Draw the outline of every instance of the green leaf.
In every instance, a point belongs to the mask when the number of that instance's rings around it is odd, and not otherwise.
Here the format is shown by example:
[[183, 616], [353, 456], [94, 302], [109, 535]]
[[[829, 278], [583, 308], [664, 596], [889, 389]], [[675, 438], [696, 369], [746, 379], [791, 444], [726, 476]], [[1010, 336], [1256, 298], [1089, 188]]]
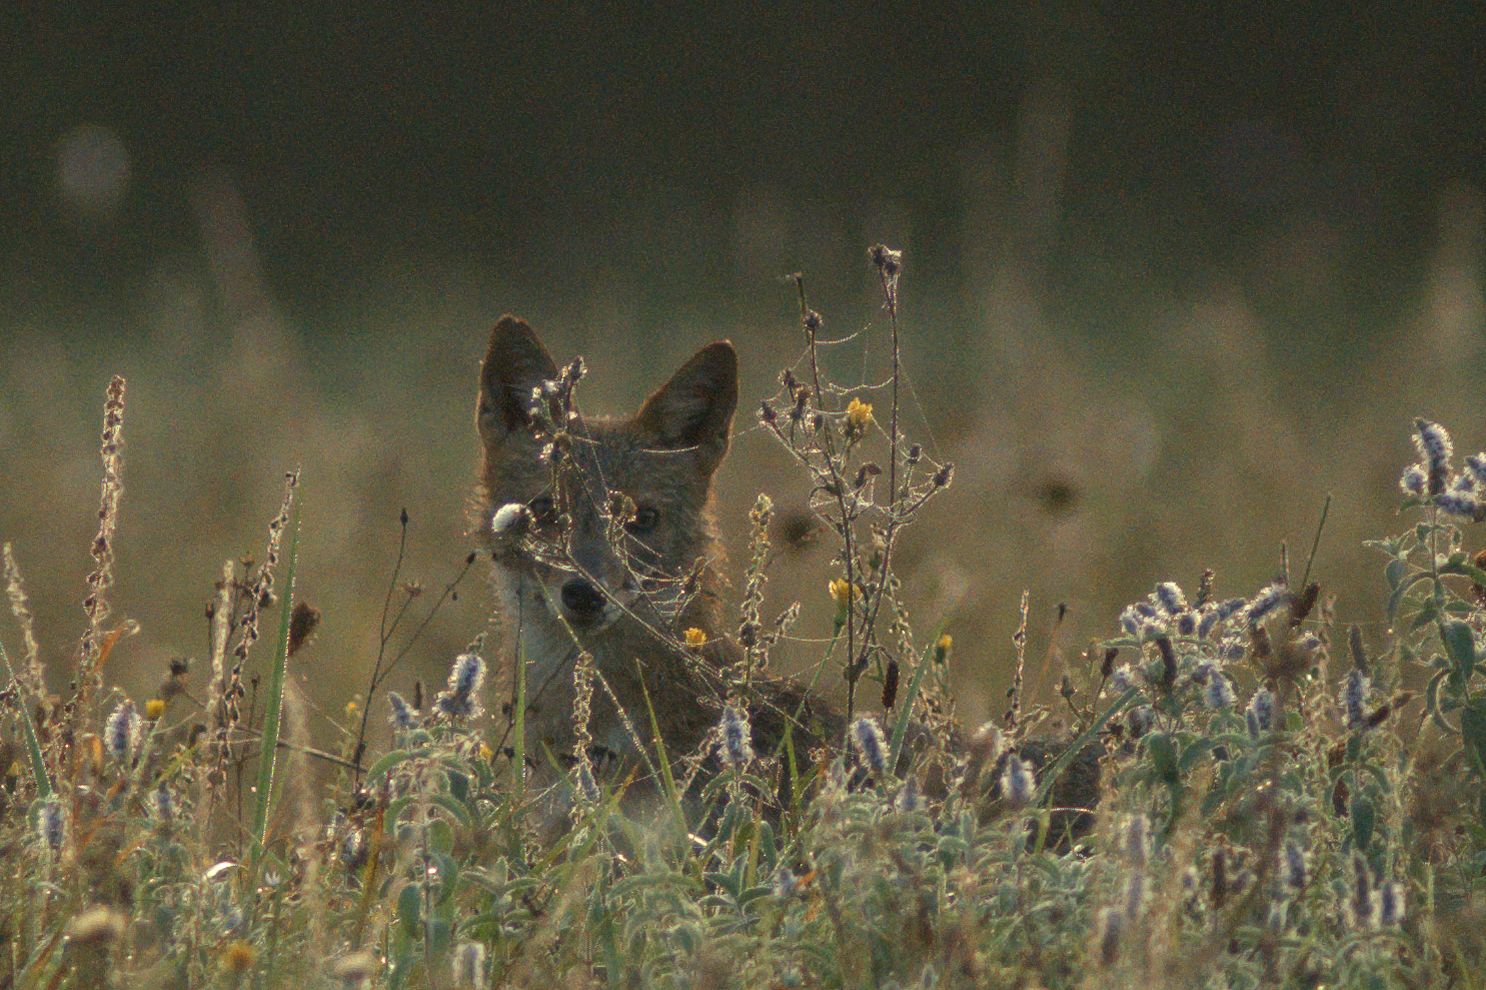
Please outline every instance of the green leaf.
[[1160, 779], [1170, 781], [1177, 779], [1178, 760], [1175, 747], [1169, 735], [1158, 732], [1147, 735], [1143, 740], [1147, 752], [1150, 756], [1153, 768]]
[[1395, 620], [1400, 606], [1404, 597], [1411, 588], [1420, 581], [1430, 579], [1431, 575], [1427, 572], [1419, 572], [1408, 577], [1395, 586], [1387, 602], [1387, 614], [1391, 622]]
[[374, 782], [400, 763], [415, 757], [427, 755], [428, 749], [419, 749], [417, 750], [394, 750], [384, 755], [374, 763], [367, 773], [367, 782]]
[[44, 757], [32, 719], [30, 703], [26, 700], [14, 673], [8, 654], [0, 642], [0, 657], [10, 678], [10, 685], [16, 692], [16, 696], [19, 700], [20, 720], [25, 734], [28, 753], [31, 764], [34, 784], [39, 798], [49, 797], [53, 790], [45, 764]]
[[428, 797], [430, 803], [442, 808], [463, 826], [467, 828], [474, 828], [475, 823], [467, 805], [463, 803], [451, 795], [435, 793]]
[[287, 671], [289, 637], [296, 576], [299, 533], [299, 511], [296, 503], [290, 523], [290, 542], [276, 650], [267, 693], [259, 760], [256, 798], [252, 832], [254, 875], [256, 880], [256, 867], [264, 852], [278, 764], [278, 747], [282, 726], [282, 703]]
[[1476, 699], [1461, 710], [1461, 733], [1467, 754], [1472, 760], [1478, 774], [1486, 778], [1486, 700]]
[[1486, 585], [1486, 571], [1469, 563], [1452, 561], [1440, 567], [1440, 574], [1464, 576], [1470, 578], [1474, 583]]
[[1468, 679], [1474, 671], [1476, 660], [1476, 651], [1472, 628], [1466, 623], [1459, 620], [1452, 620], [1442, 625], [1441, 636], [1454, 668], [1462, 679]]
[[906, 697], [899, 699], [897, 715], [890, 739], [890, 755], [888, 766], [891, 773], [897, 775], [901, 754], [914, 703], [921, 689], [923, 679], [932, 663], [930, 654], [944, 630], [945, 622], [941, 620], [933, 631], [929, 640], [930, 645], [920, 652], [913, 676]]
[[398, 922], [404, 934], [411, 939], [416, 939], [421, 931], [421, 907], [422, 891], [417, 883], [407, 883], [398, 894]]
[[1376, 818], [1376, 811], [1372, 802], [1366, 795], [1358, 794], [1351, 801], [1350, 809], [1355, 845], [1359, 851], [1365, 851], [1370, 845], [1374, 830]]

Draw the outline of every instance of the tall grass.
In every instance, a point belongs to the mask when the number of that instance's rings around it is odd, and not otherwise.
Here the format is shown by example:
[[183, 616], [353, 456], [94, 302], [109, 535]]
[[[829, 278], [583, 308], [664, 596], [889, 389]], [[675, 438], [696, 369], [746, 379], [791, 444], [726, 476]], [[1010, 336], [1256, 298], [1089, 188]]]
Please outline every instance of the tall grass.
[[[1486, 511], [1486, 454], [1458, 460], [1442, 426], [1416, 421], [1419, 460], [1399, 480], [1406, 530], [1374, 541], [1390, 628], [1373, 634], [1341, 620], [1323, 566], [1292, 569], [1286, 554], [1263, 585], [1223, 594], [1221, 568], [1192, 591], [1162, 574], [1040, 692], [1025, 679], [1027, 606], [1017, 640], [1018, 674], [1004, 715], [972, 731], [957, 726], [951, 673], [961, 652], [935, 615], [926, 635], [912, 626], [895, 541], [906, 524], [954, 539], [927, 504], [951, 476], [906, 438], [898, 412], [901, 256], [874, 254], [886, 321], [861, 332], [890, 335], [886, 427], [877, 424], [868, 389], [837, 386], [819, 371], [820, 320], [801, 299], [803, 366], [761, 410], [761, 424], [781, 441], [834, 542], [812, 598], [764, 623], [764, 573], [777, 563], [761, 501], [741, 611], [750, 664], [726, 682], [712, 773], [669, 750], [653, 712], [638, 714], [664, 810], [633, 800], [637, 779], [580, 764], [547, 791], [526, 774], [524, 662], [518, 663], [511, 709], [488, 712], [481, 641], [454, 660], [445, 690], [387, 697], [390, 746], [363, 759], [364, 734], [349, 731], [325, 749], [286, 730], [300, 518], [292, 474], [262, 563], [229, 564], [210, 615], [215, 672], [206, 696], [195, 697], [178, 670], [139, 706], [105, 685], [107, 651], [125, 626], [106, 629], [107, 604], [94, 603], [69, 696], [55, 702], [5, 664], [5, 775], [1, 780], [0, 987], [553, 987], [1299, 987], [1478, 986], [1486, 968], [1486, 563], [1470, 542]], [[833, 627], [811, 677], [841, 676], [849, 694], [849, 737], [817, 751], [757, 752], [746, 734], [751, 664], [765, 665], [799, 610]], [[281, 802], [285, 780], [314, 776], [314, 800], [291, 810]], [[280, 608], [271, 657], [254, 650], [261, 613]], [[364, 723], [363, 698], [344, 688], [348, 724]], [[561, 830], [548, 829], [553, 806], [571, 810]]]

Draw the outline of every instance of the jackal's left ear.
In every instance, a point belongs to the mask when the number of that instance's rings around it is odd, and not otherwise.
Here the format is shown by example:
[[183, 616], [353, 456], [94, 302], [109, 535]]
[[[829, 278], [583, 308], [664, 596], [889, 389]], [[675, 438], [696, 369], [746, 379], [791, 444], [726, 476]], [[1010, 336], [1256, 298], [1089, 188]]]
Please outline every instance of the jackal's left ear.
[[637, 423], [653, 437], [658, 445], [666, 449], [695, 449], [702, 472], [712, 474], [728, 450], [730, 427], [737, 400], [738, 374], [736, 353], [730, 341], [720, 341], [702, 348], [678, 370], [666, 384], [649, 397], [637, 415]]

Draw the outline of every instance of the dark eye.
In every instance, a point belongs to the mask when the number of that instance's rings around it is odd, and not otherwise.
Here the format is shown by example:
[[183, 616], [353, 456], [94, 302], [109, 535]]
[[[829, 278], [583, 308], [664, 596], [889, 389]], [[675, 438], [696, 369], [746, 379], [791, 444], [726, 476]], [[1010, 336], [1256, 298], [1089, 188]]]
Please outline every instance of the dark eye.
[[653, 507], [646, 506], [638, 509], [633, 520], [626, 527], [629, 532], [636, 535], [647, 533], [653, 530], [658, 522], [659, 512]]
[[537, 523], [545, 525], [555, 521], [555, 504], [550, 496], [540, 496], [528, 502], [528, 507]]

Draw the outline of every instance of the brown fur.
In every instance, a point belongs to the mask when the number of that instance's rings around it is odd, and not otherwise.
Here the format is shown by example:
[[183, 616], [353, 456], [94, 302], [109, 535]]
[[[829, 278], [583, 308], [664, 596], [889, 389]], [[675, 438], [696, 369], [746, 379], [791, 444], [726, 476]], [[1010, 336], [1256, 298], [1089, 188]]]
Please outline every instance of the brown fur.
[[[554, 362], [526, 323], [508, 315], [495, 326], [481, 374], [477, 420], [485, 453], [477, 502], [478, 524], [492, 551], [496, 586], [506, 624], [520, 638], [528, 663], [528, 752], [568, 757], [575, 746], [573, 667], [581, 649], [589, 652], [604, 683], [595, 686], [589, 727], [595, 750], [626, 768], [640, 767], [656, 755], [650, 726], [652, 711], [670, 757], [702, 756], [721, 713], [724, 669], [738, 662], [739, 650], [726, 636], [723, 615], [723, 551], [712, 515], [712, 476], [725, 455], [737, 393], [736, 355], [726, 340], [701, 349], [630, 418], [576, 418], [568, 424], [574, 472], [562, 492], [553, 492], [553, 474], [527, 412], [533, 387], [559, 376]], [[756, 750], [771, 753], [797, 710], [802, 716], [793, 733], [799, 752], [821, 739], [817, 728], [840, 732], [840, 719], [789, 682], [764, 679], [749, 704]], [[553, 519], [517, 541], [492, 533], [492, 513], [511, 502], [544, 508], [543, 498], [554, 499]], [[591, 578], [610, 600], [601, 619], [584, 625], [563, 610], [561, 587], [576, 576]], [[641, 513], [654, 512], [653, 528], [621, 537], [622, 553], [610, 543], [612, 493], [626, 495]], [[709, 644], [700, 650], [682, 644], [686, 629], [701, 629]], [[559, 554], [534, 553], [532, 548], [566, 543]]]
[[[658, 754], [650, 725], [652, 713], [670, 759], [692, 757], [715, 770], [714, 748], [728, 671], [740, 663], [741, 651], [725, 634], [723, 552], [713, 517], [712, 477], [725, 456], [737, 395], [737, 361], [731, 344], [722, 340], [697, 352], [629, 418], [590, 418], [577, 415], [565, 425], [572, 468], [554, 491], [554, 472], [542, 449], [553, 437], [536, 435], [530, 413], [533, 390], [560, 376], [557, 367], [527, 323], [507, 315], [493, 329], [481, 374], [476, 420], [485, 451], [476, 505], [477, 525], [492, 553], [496, 586], [506, 624], [520, 640], [528, 666], [527, 739], [540, 778], [549, 779], [550, 757], [566, 763], [577, 743], [573, 669], [580, 650], [591, 654], [602, 684], [594, 686], [589, 727], [596, 763], [620, 776], [636, 769], [642, 773], [635, 795], [652, 792], [644, 774]], [[778, 753], [788, 730], [797, 756], [842, 739], [846, 727], [841, 713], [791, 680], [754, 676], [745, 702], [755, 751], [766, 758]], [[1082, 751], [1054, 790], [1058, 806], [1087, 809], [1098, 800], [1098, 745]], [[516, 539], [493, 532], [493, 513], [511, 502], [534, 506], [543, 498], [554, 499], [552, 518]], [[577, 576], [594, 582], [609, 600], [601, 619], [584, 624], [563, 611], [562, 585]], [[611, 513], [616, 492], [655, 516], [652, 529], [621, 536]], [[958, 732], [937, 741], [917, 723], [910, 725], [908, 751], [960, 751]], [[1037, 769], [1063, 751], [1067, 739], [1029, 739], [1017, 749]], [[1072, 812], [1057, 819], [1057, 833], [1083, 834], [1093, 816]], [[924, 769], [925, 792], [940, 795], [946, 785], [936, 760]], [[700, 649], [683, 645], [685, 630], [700, 629], [708, 643]]]

